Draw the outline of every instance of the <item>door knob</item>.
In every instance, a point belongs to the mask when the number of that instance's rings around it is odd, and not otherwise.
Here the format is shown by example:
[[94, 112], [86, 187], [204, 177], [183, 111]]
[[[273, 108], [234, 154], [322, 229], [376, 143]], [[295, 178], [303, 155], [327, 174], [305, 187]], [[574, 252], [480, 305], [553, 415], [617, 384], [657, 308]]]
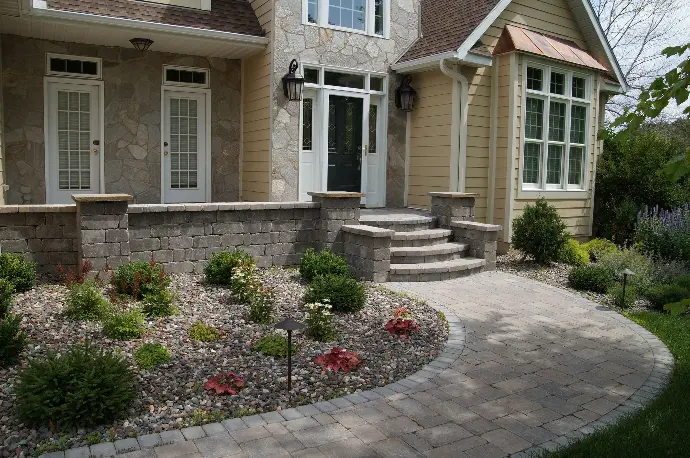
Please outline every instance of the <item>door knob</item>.
[[96, 155], [98, 154], [98, 150], [97, 149], [93, 149], [93, 154]]
[[164, 152], [165, 157], [166, 156], [170, 153], [166, 150]]

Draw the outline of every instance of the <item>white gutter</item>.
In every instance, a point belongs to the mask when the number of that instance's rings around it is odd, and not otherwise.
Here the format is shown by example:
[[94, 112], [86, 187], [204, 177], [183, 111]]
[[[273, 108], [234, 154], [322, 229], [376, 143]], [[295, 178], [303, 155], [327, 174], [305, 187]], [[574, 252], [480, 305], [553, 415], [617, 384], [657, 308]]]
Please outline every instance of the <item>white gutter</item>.
[[30, 15], [68, 23], [73, 22], [96, 25], [105, 25], [174, 34], [236, 42], [248, 46], [263, 48], [268, 44], [268, 38], [237, 33], [202, 29], [191, 27], [143, 21], [139, 20], [104, 16], [87, 13], [56, 10], [48, 8], [45, 0], [32, 0]]
[[[458, 192], [465, 192], [466, 184], [467, 140], [468, 110], [468, 80], [461, 74], [445, 66], [445, 58], [439, 62], [439, 66], [442, 73], [456, 81], [453, 87], [453, 108], [451, 120], [451, 191]], [[459, 100], [459, 105], [460, 111], [458, 117], [458, 110], [455, 109], [456, 105], [456, 100]], [[457, 83], [460, 87], [460, 94], [457, 94]]]

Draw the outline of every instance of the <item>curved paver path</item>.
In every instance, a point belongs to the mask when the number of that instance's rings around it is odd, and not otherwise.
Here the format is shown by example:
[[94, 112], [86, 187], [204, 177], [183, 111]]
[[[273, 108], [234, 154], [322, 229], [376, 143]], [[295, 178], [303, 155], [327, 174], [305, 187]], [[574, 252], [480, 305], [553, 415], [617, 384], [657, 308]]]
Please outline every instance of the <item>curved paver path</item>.
[[[188, 455], [193, 458], [250, 457], [418, 457], [481, 457], [528, 456], [532, 451], [557, 448], [639, 409], [662, 389], [672, 369], [673, 359], [666, 347], [648, 331], [616, 313], [569, 292], [505, 273], [495, 272], [442, 282], [386, 284], [391, 289], [416, 295], [448, 315], [452, 334], [443, 354], [418, 373], [386, 387], [330, 401], [218, 423], [65, 451], [65, 458], [77, 458], [125, 453], [117, 458], [173, 458]], [[50, 458], [63, 458], [61, 451]]]

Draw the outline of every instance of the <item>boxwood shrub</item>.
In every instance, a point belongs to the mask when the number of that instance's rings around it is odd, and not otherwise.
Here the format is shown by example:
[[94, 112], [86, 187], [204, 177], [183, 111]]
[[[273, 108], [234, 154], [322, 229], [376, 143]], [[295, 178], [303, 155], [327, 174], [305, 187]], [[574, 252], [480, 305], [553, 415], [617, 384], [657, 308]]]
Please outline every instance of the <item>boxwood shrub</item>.
[[309, 286], [304, 298], [305, 303], [324, 303], [326, 300], [332, 306], [332, 310], [336, 312], [347, 313], [352, 313], [360, 310], [365, 306], [366, 294], [364, 285], [355, 279], [331, 274], [329, 275], [316, 277]]
[[533, 205], [527, 204], [522, 215], [514, 218], [512, 242], [514, 248], [530, 256], [537, 262], [542, 264], [557, 260], [570, 236], [566, 230], [566, 226], [555, 207], [547, 203], [545, 199], [541, 198]]
[[568, 281], [571, 286], [578, 290], [589, 291], [604, 294], [616, 283], [617, 279], [614, 271], [606, 267], [596, 264], [588, 264], [590, 265], [575, 266], [570, 272], [568, 276]]
[[255, 264], [251, 256], [247, 253], [241, 250], [236, 249], [231, 252], [225, 251], [212, 254], [204, 269], [206, 281], [211, 284], [228, 286], [232, 283], [233, 269], [243, 266], [252, 266]]
[[36, 264], [27, 260], [21, 255], [13, 253], [2, 253], [0, 256], [0, 279], [8, 280], [13, 286], [15, 292], [24, 292], [29, 290], [34, 286], [36, 279]]
[[559, 256], [560, 261], [570, 265], [585, 265], [589, 263], [590, 259], [590, 254], [577, 240], [570, 238], [563, 247]]
[[93, 280], [89, 280], [83, 283], [74, 283], [70, 288], [67, 295], [67, 307], [65, 312], [67, 316], [75, 320], [98, 321], [104, 319], [111, 311], [110, 303], [105, 299], [98, 286]]
[[690, 289], [680, 284], [663, 284], [650, 286], [645, 293], [645, 296], [656, 310], [662, 311], [665, 305], [682, 301], [682, 300], [690, 298]]
[[316, 253], [315, 249], [309, 248], [301, 258], [299, 270], [302, 277], [309, 282], [319, 276], [332, 275], [346, 277], [352, 277], [352, 272], [350, 267], [344, 258], [333, 253], [328, 248]]
[[27, 338], [25, 332], [21, 329], [20, 324], [22, 320], [22, 316], [9, 314], [0, 320], [0, 367], [10, 366], [19, 362], [19, 357], [26, 345]]

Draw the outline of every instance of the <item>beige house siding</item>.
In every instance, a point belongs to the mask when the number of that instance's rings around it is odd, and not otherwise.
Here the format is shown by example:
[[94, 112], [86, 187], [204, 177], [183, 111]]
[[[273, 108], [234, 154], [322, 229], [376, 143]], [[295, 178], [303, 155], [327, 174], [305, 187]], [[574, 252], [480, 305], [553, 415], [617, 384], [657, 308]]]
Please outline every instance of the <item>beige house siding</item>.
[[408, 206], [419, 208], [429, 208], [431, 202], [427, 192], [440, 191], [448, 191], [450, 186], [452, 87], [452, 80], [438, 70], [414, 74], [413, 84], [418, 93], [418, 105], [411, 114], [411, 125], [408, 185]]
[[500, 225], [507, 229], [505, 222], [506, 209], [509, 204], [508, 185], [510, 167], [508, 156], [510, 141], [511, 116], [512, 112], [511, 108], [510, 87], [512, 83], [511, 72], [511, 60], [509, 55], [495, 57], [493, 63], [498, 78], [497, 85], [497, 92], [498, 98], [496, 114], [496, 143], [495, 180], [493, 223]]
[[264, 52], [243, 60], [243, 144], [242, 177], [242, 201], [270, 201], [270, 163], [271, 141], [271, 87], [273, 36], [273, 0], [252, 0], [251, 4], [257, 16], [269, 39], [269, 43]]

